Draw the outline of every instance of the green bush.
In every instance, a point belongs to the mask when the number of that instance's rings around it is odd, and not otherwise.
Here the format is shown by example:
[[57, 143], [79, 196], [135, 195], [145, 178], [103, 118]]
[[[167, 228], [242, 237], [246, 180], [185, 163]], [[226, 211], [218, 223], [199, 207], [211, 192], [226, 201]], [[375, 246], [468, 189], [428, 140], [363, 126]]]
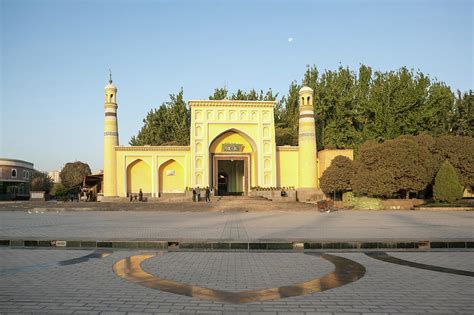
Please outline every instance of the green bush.
[[65, 186], [60, 183], [56, 183], [58, 184], [54, 184], [53, 189], [51, 193], [55, 196], [58, 197], [63, 197], [67, 195], [68, 191], [68, 190]]
[[343, 204], [345, 208], [352, 208], [356, 210], [382, 210], [383, 208], [382, 200], [378, 198], [372, 198], [364, 196], [356, 196], [351, 192], [345, 192], [343, 195]]
[[435, 183], [433, 188], [433, 192], [435, 200], [440, 201], [445, 201], [451, 203], [456, 201], [462, 198], [463, 194], [464, 187], [460, 183], [458, 175], [455, 169], [449, 161], [445, 161], [441, 166], [435, 178]]
[[331, 194], [340, 191], [346, 191], [351, 190], [351, 181], [355, 170], [354, 168], [353, 161], [347, 157], [343, 156], [336, 156], [333, 160], [331, 164], [324, 172], [320, 180], [320, 186], [324, 193]]

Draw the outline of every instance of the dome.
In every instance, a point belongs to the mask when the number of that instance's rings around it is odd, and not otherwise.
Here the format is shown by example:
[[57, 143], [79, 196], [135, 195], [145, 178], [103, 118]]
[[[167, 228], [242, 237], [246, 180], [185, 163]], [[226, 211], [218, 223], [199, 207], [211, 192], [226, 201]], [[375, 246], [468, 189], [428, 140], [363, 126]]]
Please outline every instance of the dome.
[[299, 91], [299, 94], [304, 94], [311, 93], [311, 94], [313, 93], [313, 89], [311, 89], [311, 88], [307, 86], [303, 86]]
[[113, 82], [110, 82], [107, 86], [106, 85], [104, 89], [107, 89], [105, 90], [110, 89], [117, 90], [116, 86], [111, 83]]

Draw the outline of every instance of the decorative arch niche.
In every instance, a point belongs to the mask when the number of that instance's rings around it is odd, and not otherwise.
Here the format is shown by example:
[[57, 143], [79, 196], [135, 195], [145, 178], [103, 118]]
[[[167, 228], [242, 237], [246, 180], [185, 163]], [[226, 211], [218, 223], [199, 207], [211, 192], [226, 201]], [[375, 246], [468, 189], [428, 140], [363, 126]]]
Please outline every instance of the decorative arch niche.
[[183, 193], [185, 189], [185, 176], [183, 167], [174, 159], [171, 159], [161, 164], [158, 170], [159, 184], [159, 191], [160, 195], [170, 193]]
[[151, 195], [152, 189], [152, 180], [151, 167], [144, 160], [138, 159], [130, 163], [127, 167], [127, 197], [131, 194], [138, 194], [141, 188], [144, 195]]

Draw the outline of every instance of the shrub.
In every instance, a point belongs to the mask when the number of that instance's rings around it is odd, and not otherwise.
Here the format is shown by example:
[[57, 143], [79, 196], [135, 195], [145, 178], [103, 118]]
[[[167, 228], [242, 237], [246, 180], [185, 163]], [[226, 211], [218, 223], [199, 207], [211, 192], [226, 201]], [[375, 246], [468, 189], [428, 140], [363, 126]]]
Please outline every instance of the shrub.
[[68, 190], [65, 186], [60, 183], [55, 183], [57, 184], [54, 184], [51, 194], [57, 197], [62, 197], [67, 195], [68, 191]]
[[340, 191], [346, 191], [351, 190], [351, 181], [354, 171], [353, 161], [347, 157], [343, 156], [336, 156], [333, 160], [331, 164], [324, 172], [320, 180], [320, 186], [324, 193], [328, 194], [333, 193]]
[[445, 161], [441, 166], [435, 178], [435, 184], [433, 190], [435, 200], [442, 201], [446, 201], [450, 203], [462, 198], [463, 194], [463, 187], [460, 183], [458, 176], [455, 169], [449, 161]]

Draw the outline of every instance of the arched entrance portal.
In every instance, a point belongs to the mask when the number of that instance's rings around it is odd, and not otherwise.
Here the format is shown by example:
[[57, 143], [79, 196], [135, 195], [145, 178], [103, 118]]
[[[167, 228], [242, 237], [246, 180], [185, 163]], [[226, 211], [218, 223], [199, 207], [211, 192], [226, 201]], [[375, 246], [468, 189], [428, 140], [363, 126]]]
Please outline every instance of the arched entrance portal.
[[209, 149], [210, 155], [210, 176], [212, 185], [216, 195], [247, 195], [251, 184], [256, 181], [257, 159], [257, 152], [255, 143], [252, 139], [240, 131], [232, 129], [219, 135], [212, 141]]

